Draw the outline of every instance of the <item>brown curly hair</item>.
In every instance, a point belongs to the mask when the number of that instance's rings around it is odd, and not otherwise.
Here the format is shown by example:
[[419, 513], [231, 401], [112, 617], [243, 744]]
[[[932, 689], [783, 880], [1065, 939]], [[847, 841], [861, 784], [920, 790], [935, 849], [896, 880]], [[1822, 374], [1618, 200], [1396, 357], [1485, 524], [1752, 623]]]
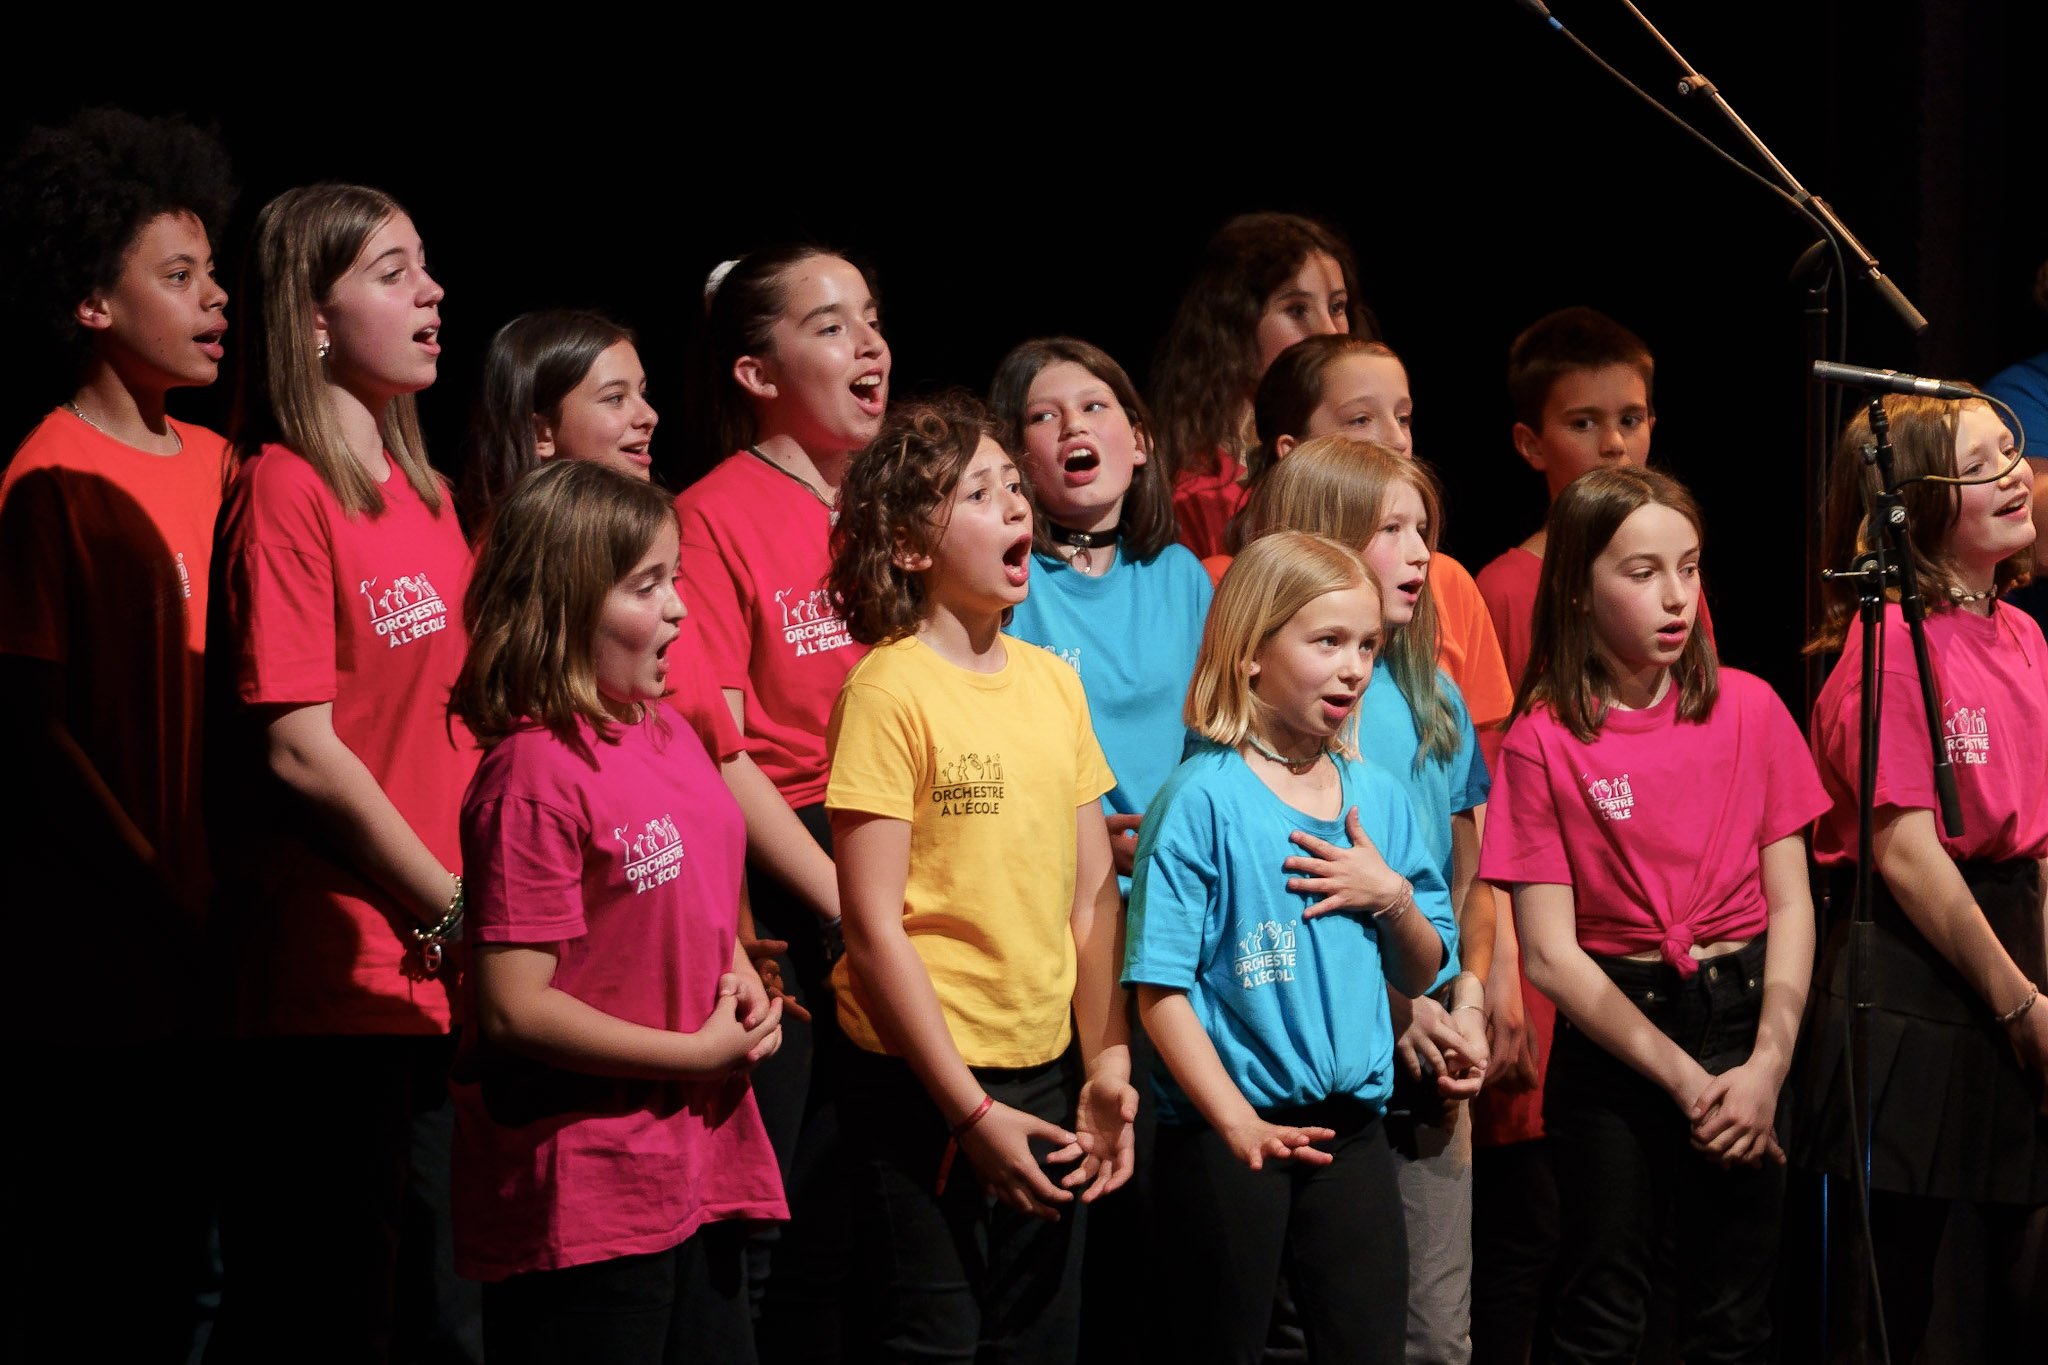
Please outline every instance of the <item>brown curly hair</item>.
[[899, 552], [929, 554], [945, 530], [943, 509], [983, 439], [997, 440], [994, 422], [986, 408], [968, 393], [953, 390], [928, 400], [907, 402], [892, 408], [874, 442], [852, 459], [840, 489], [838, 519], [833, 535], [827, 590], [856, 642], [880, 646], [915, 632], [923, 617], [925, 602], [922, 576], [898, 565]]

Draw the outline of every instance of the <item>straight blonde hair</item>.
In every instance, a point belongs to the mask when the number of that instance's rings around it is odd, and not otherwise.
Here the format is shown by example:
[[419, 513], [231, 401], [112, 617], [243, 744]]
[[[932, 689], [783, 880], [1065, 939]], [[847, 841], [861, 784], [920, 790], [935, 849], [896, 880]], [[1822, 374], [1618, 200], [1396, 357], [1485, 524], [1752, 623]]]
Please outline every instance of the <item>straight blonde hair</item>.
[[[1253, 690], [1250, 667], [1259, 649], [1301, 609], [1320, 596], [1360, 586], [1369, 587], [1377, 602], [1381, 587], [1359, 552], [1333, 539], [1295, 531], [1280, 531], [1253, 542], [1234, 560], [1219, 585], [1207, 619], [1183, 713], [1186, 727], [1225, 747], [1236, 748], [1252, 735], [1263, 735], [1269, 730], [1271, 709]], [[1346, 758], [1358, 759], [1355, 709], [1336, 737], [1336, 750]]]
[[[1428, 466], [1374, 443], [1339, 434], [1308, 439], [1270, 469], [1255, 487], [1242, 516], [1247, 541], [1282, 530], [1306, 531], [1361, 550], [1379, 530], [1394, 488], [1403, 483], [1415, 490], [1424, 508], [1426, 545], [1436, 555], [1444, 498]], [[1454, 712], [1438, 681], [1439, 627], [1434, 593], [1424, 590], [1408, 625], [1387, 627], [1383, 654], [1391, 677], [1410, 707], [1419, 740], [1412, 762], [1418, 770], [1426, 759], [1451, 760], [1462, 741]]]
[[[378, 485], [348, 447], [332, 404], [315, 338], [314, 314], [371, 239], [403, 207], [382, 191], [355, 185], [325, 183], [288, 190], [270, 201], [259, 214], [252, 255], [259, 282], [260, 306], [255, 311], [258, 334], [239, 347], [243, 368], [232, 427], [235, 464], [252, 457], [265, 443], [278, 442], [310, 462], [349, 516], [380, 516], [386, 504]], [[425, 504], [438, 514], [442, 505], [442, 483], [429, 464], [414, 394], [395, 396], [379, 416], [378, 427], [389, 456]]]

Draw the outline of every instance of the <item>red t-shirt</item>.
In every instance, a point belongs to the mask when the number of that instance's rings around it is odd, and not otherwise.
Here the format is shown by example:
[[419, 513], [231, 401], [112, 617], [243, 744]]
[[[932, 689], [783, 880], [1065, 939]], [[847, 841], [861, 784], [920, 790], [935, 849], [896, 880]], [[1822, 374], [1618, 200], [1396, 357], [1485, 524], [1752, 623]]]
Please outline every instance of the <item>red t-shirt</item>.
[[[595, 764], [540, 729], [517, 732], [485, 754], [462, 806], [462, 832], [469, 891], [468, 934], [477, 943], [550, 945], [558, 955], [552, 986], [620, 1020], [676, 1032], [696, 1032], [717, 1003], [718, 979], [732, 969], [745, 838], [741, 814], [694, 735], [656, 714], [649, 723], [617, 728], [615, 745], [583, 727]], [[778, 1167], [744, 1071], [704, 1081], [617, 1081], [494, 1052], [471, 1033], [455, 1071], [454, 1226], [457, 1273], [481, 1280], [659, 1251], [681, 1244], [703, 1223], [725, 1218], [787, 1218]]]
[[[406, 822], [446, 867], [460, 869], [457, 812], [477, 757], [468, 733], [445, 709], [467, 647], [461, 611], [472, 561], [449, 498], [431, 512], [396, 467], [380, 489], [387, 505], [379, 516], [348, 516], [308, 461], [275, 444], [242, 467], [229, 493], [220, 535], [220, 666], [232, 670], [234, 700], [244, 707], [332, 703], [333, 731], [370, 772]], [[247, 846], [240, 923], [240, 1026], [256, 1034], [431, 1034], [449, 1029], [449, 969], [422, 979], [408, 932], [418, 921], [386, 893], [334, 860], [265, 777], [260, 717], [242, 716], [233, 765], [238, 805], [211, 810], [218, 847]], [[242, 825], [247, 841], [231, 837], [222, 820]]]
[[866, 651], [852, 639], [823, 587], [830, 564], [831, 513], [807, 491], [753, 454], [742, 451], [725, 460], [680, 495], [681, 565], [688, 608], [698, 621], [701, 640], [715, 685], [744, 693], [744, 730], [749, 753], [794, 809], [822, 802], [829, 773], [824, 734], [842, 681]]
[[[61, 666], [66, 727], [156, 855], [182, 910], [202, 914], [211, 889], [199, 798], [206, 604], [214, 522], [220, 504], [225, 442], [211, 430], [171, 420], [183, 448], [169, 457], [136, 450], [59, 408], [46, 416], [15, 452], [0, 488], [0, 653]], [[68, 815], [43, 818], [32, 791], [6, 824], [9, 872], [24, 907], [61, 894], [67, 920], [93, 923], [97, 1021], [119, 1034], [152, 1033], [174, 1024], [163, 999], [143, 1007], [148, 976], [166, 972], [168, 944], [193, 945], [197, 923], [135, 922], [134, 883], [93, 876], [105, 863], [104, 830], [78, 830]], [[20, 1018], [31, 1028], [39, 1017], [76, 1038], [75, 995], [56, 1016], [25, 1005]], [[147, 908], [153, 919], [161, 908], [160, 895]]]
[[733, 720], [729, 705], [709, 669], [695, 615], [687, 615], [681, 624], [679, 636], [666, 653], [670, 691], [667, 701], [696, 735], [715, 763], [721, 764], [745, 751], [745, 742]]
[[[1943, 848], [1952, 858], [2012, 859], [2048, 857], [2048, 649], [2038, 625], [2025, 613], [2001, 601], [1990, 617], [1954, 609], [1929, 612], [1925, 623], [1938, 708], [1963, 818], [1962, 837], [1949, 838], [1935, 817]], [[1938, 810], [1929, 740], [1909, 632], [1897, 605], [1888, 605], [1884, 621], [1883, 690], [1876, 796], [1879, 808]], [[1826, 865], [1852, 861], [1855, 856], [1860, 753], [1861, 636], [1853, 624], [1844, 651], [1816, 700], [1812, 740], [1824, 784], [1833, 804], [1815, 831], [1815, 858]]]
[[1220, 450], [1200, 467], [1185, 469], [1175, 483], [1172, 500], [1179, 542], [1203, 560], [1226, 552], [1226, 529], [1246, 500], [1248, 489], [1241, 479], [1243, 467], [1239, 460]]
[[1679, 721], [1675, 682], [1656, 705], [1642, 711], [1610, 710], [1595, 740], [1583, 744], [1545, 708], [1516, 718], [1508, 734], [1488, 807], [1478, 875], [1497, 884], [1556, 883], [1574, 888], [1577, 940], [1588, 953], [1619, 956], [1654, 949], [1684, 976], [1698, 971], [1693, 944], [1754, 937], [1767, 927], [1769, 911], [1760, 876], [1760, 849], [1800, 831], [1828, 809], [1828, 801], [1802, 736], [1777, 695], [1760, 678], [1723, 668], [1718, 702], [1704, 722]]

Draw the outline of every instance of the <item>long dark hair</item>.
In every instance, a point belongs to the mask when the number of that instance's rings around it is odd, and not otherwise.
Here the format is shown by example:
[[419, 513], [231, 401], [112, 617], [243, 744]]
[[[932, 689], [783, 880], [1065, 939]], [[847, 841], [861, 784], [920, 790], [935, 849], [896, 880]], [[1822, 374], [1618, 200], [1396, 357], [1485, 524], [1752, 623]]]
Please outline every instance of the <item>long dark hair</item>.
[[1361, 302], [1352, 252], [1340, 235], [1317, 221], [1294, 214], [1263, 212], [1234, 217], [1211, 238], [1160, 347], [1151, 375], [1153, 408], [1159, 421], [1154, 440], [1171, 487], [1187, 470], [1207, 467], [1220, 449], [1241, 456], [1244, 445], [1242, 427], [1249, 397], [1259, 377], [1255, 327], [1269, 297], [1292, 277], [1310, 256], [1321, 251], [1337, 261], [1347, 289], [1349, 331], [1371, 338], [1378, 329]]
[[463, 520], [473, 537], [478, 534], [491, 508], [538, 462], [533, 419], [537, 414], [558, 425], [564, 400], [583, 380], [599, 357], [616, 344], [636, 342], [635, 333], [598, 312], [579, 310], [545, 310], [524, 314], [509, 321], [494, 335], [485, 358], [482, 381], [473, 411], [457, 500]]

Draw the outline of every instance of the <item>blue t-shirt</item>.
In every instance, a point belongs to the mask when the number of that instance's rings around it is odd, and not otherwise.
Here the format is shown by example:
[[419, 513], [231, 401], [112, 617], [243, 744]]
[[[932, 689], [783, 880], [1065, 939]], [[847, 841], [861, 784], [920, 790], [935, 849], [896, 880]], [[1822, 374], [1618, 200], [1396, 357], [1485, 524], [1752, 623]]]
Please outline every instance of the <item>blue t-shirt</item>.
[[[1413, 711], [1383, 658], [1376, 661], [1371, 681], [1359, 704], [1357, 740], [1362, 757], [1395, 778], [1409, 796], [1425, 844], [1447, 887], [1454, 884], [1451, 818], [1486, 802], [1491, 781], [1477, 747], [1476, 734], [1460, 691], [1447, 675], [1439, 671], [1436, 682], [1451, 707], [1458, 734], [1458, 747], [1448, 759], [1430, 756], [1418, 767], [1415, 760], [1420, 738]], [[1461, 970], [1454, 931], [1449, 957], [1433, 989], [1441, 987]]]
[[[1391, 1092], [1394, 1041], [1376, 928], [1366, 912], [1331, 913], [1305, 922], [1301, 912], [1318, 898], [1287, 890], [1283, 861], [1301, 851], [1288, 837], [1298, 829], [1349, 847], [1343, 819], [1320, 821], [1281, 801], [1234, 751], [1203, 740], [1158, 793], [1142, 826], [1122, 981], [1183, 990], [1233, 1082], [1255, 1109], [1302, 1105], [1346, 1095], [1383, 1108]], [[1357, 807], [1362, 826], [1388, 864], [1414, 882], [1416, 906], [1448, 944], [1454, 931], [1448, 893], [1401, 787], [1373, 765], [1339, 761], [1343, 810]], [[1153, 1077], [1165, 1122], [1200, 1123], [1203, 1119], [1162, 1064]]]
[[1129, 561], [1119, 552], [1108, 572], [1097, 578], [1075, 571], [1058, 558], [1034, 554], [1029, 596], [1016, 607], [1007, 632], [1055, 653], [1072, 665], [1080, 676], [1098, 737], [1117, 784], [1103, 799], [1106, 813], [1143, 814], [1181, 758], [1185, 733], [1181, 714], [1214, 589], [1199, 561], [1182, 546], [1172, 544], [1151, 560]]

